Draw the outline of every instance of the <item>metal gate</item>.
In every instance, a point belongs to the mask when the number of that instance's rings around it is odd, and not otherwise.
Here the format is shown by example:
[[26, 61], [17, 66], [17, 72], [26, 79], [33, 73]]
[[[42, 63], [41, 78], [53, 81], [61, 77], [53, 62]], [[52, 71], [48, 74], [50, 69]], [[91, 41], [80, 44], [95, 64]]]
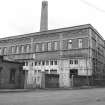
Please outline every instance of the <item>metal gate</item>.
[[45, 74], [45, 88], [58, 88], [59, 86], [59, 75], [57, 74]]

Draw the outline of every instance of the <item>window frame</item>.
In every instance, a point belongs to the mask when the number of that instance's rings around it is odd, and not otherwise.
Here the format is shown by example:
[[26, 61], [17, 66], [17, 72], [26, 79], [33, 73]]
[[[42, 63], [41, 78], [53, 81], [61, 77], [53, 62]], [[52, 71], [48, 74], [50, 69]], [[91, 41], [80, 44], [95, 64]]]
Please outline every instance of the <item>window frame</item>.
[[72, 49], [72, 43], [73, 43], [71, 39], [69, 39], [67, 44], [68, 48], [68, 49]]

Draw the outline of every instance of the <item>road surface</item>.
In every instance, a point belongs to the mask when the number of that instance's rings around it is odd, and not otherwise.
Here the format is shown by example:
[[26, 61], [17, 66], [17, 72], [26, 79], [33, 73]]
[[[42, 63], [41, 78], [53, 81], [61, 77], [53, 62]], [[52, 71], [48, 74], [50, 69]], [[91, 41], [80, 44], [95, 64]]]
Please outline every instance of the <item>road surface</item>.
[[105, 89], [103, 88], [95, 88], [97, 89], [92, 89], [70, 90], [39, 90], [28, 92], [21, 92], [17, 93], [19, 92], [9, 93], [0, 93], [0, 105], [105, 105]]

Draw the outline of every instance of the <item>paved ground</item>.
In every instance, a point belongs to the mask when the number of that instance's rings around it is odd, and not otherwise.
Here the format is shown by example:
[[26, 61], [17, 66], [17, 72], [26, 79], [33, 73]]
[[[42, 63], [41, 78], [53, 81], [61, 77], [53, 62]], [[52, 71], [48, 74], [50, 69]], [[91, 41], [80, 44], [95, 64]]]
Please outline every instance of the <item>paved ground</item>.
[[0, 105], [105, 105], [105, 89], [103, 88], [99, 88], [95, 89], [91, 89], [75, 90], [39, 90], [27, 92], [21, 92], [17, 93], [19, 92], [13, 93], [0, 93]]

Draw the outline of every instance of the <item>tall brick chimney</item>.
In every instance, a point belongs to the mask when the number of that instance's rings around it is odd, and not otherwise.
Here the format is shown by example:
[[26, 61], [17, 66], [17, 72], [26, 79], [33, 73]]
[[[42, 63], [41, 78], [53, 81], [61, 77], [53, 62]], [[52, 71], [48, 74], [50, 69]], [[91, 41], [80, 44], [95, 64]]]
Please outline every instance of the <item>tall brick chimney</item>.
[[47, 31], [48, 29], [48, 1], [42, 1], [41, 15], [40, 26], [40, 31]]

